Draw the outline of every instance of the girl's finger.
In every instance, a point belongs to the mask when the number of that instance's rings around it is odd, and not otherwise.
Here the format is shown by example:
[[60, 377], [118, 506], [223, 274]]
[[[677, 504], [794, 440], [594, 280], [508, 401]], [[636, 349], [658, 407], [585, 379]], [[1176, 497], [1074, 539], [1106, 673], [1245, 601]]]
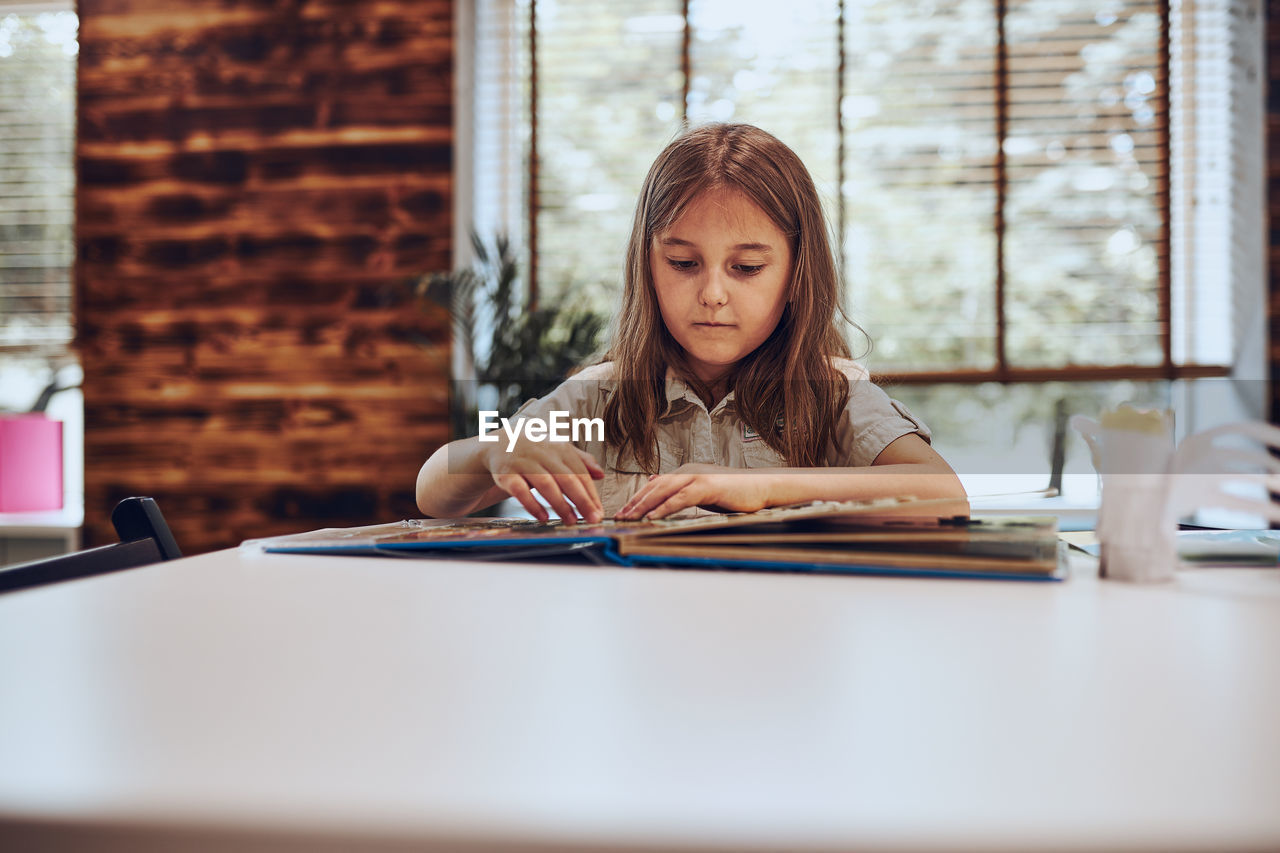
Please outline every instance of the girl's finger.
[[517, 499], [517, 501], [539, 521], [546, 522], [549, 518], [546, 510], [533, 494], [525, 478], [517, 474], [507, 474], [499, 477], [495, 481], [501, 488]]
[[585, 451], [578, 449], [578, 453], [580, 457], [585, 464], [591, 478], [594, 479], [603, 479], [605, 474], [603, 467], [600, 464], [593, 456]]
[[583, 481], [583, 486], [593, 499], [595, 508], [599, 513], [600, 520], [603, 518], [603, 504], [594, 482], [596, 480], [602, 480], [604, 477], [604, 471], [594, 459], [589, 459]]
[[594, 482], [579, 475], [571, 475], [559, 483], [567, 499], [571, 500], [583, 518], [592, 523], [597, 523], [603, 519], [603, 508], [595, 488]]
[[625, 513], [624, 517], [633, 518], [649, 517], [649, 513], [656, 507], [660, 506], [663, 502], [692, 482], [692, 476], [666, 476], [652, 481], [644, 486], [632, 499], [624, 509]]
[[694, 490], [682, 488], [643, 516], [647, 519], [660, 519], [700, 502], [693, 494]]
[[555, 476], [548, 472], [528, 478], [531, 486], [546, 500], [557, 513], [566, 525], [576, 524], [578, 518], [577, 513], [565, 497]]
[[624, 517], [639, 518], [645, 510], [657, 504], [669, 493], [666, 489], [670, 481], [658, 480], [654, 479], [645, 484], [628, 502], [623, 509]]
[[646, 497], [652, 489], [651, 484], [646, 484], [623, 505], [616, 514], [616, 517], [620, 519], [629, 519], [637, 517], [635, 513], [635, 509]]
[[603, 518], [603, 507], [590, 473], [584, 466], [577, 470], [570, 464], [556, 465], [551, 472], [562, 491], [580, 511], [581, 515], [589, 521], [597, 522]]
[[[595, 479], [600, 479], [588, 470], [573, 475], [573, 483], [576, 490], [570, 496], [578, 506], [587, 506], [595, 509], [598, 516], [595, 520], [600, 520], [603, 516], [603, 504], [595, 484]], [[587, 502], [586, 504], [580, 503], [578, 497], [584, 498]]]

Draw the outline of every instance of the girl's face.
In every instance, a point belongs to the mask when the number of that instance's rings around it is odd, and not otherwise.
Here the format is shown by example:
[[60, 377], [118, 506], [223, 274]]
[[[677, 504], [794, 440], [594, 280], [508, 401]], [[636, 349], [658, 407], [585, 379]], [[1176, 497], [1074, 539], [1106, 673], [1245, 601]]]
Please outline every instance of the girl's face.
[[789, 241], [762, 210], [735, 189], [706, 192], [695, 199], [669, 230], [655, 235], [650, 248], [650, 261], [659, 306], [665, 326], [682, 347], [698, 379], [713, 385], [738, 362], [762, 344], [776, 328], [786, 306], [792, 259]]

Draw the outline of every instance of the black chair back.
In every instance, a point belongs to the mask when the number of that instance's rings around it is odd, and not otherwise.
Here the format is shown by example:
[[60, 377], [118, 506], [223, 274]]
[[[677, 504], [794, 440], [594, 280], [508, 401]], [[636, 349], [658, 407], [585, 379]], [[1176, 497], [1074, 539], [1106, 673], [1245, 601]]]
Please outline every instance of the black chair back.
[[121, 542], [64, 555], [0, 568], [0, 592], [8, 591], [113, 572], [178, 558], [182, 556], [177, 544], [154, 499], [147, 497], [132, 497], [121, 501], [112, 512], [112, 521]]

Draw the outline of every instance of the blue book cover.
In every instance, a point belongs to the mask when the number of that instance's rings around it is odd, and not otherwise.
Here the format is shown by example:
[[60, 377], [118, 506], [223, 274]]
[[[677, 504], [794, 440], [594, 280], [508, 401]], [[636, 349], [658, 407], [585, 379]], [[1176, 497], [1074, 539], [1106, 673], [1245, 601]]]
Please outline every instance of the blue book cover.
[[1065, 548], [1058, 540], [1056, 519], [1049, 517], [1014, 517], [972, 518], [967, 515], [938, 516], [938, 511], [955, 509], [955, 502], [888, 499], [864, 502], [817, 502], [750, 513], [714, 514], [649, 521], [612, 521], [575, 525], [514, 518], [420, 519], [371, 526], [329, 529], [245, 543], [269, 553], [321, 553], [503, 560], [579, 558], [607, 565], [807, 572], [830, 574], [867, 574], [1043, 580], [1059, 580], [1065, 573]]

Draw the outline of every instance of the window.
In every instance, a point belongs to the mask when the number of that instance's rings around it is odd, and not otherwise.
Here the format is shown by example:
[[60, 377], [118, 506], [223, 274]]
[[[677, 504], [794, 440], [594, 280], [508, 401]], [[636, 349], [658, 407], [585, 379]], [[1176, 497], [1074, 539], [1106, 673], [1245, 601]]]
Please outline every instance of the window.
[[852, 316], [875, 339], [870, 365], [918, 403], [939, 432], [981, 438], [983, 420], [1048, 425], [1059, 398], [1081, 411], [1129, 398], [1179, 407], [1190, 378], [1249, 374], [1260, 383], [1263, 373], [1261, 184], [1261, 26], [1258, 6], [1233, 0], [908, 0], [797, 0], [780, 13], [775, 3], [734, 0], [648, 0], [623, 5], [596, 0], [479, 0], [474, 9], [474, 179], [467, 216], [482, 231], [504, 230], [519, 237], [535, 256], [531, 285], [543, 291], [573, 288], [607, 308], [617, 290], [635, 197], [647, 166], [685, 121], [740, 119], [771, 129], [796, 150], [812, 171], [839, 239]]
[[[78, 359], [73, 351], [74, 167], [78, 20], [72, 2], [0, 2], [0, 410], [27, 411], [39, 400], [43, 389], [55, 380], [63, 388], [77, 385], [80, 377]], [[83, 493], [83, 400], [78, 390], [55, 394], [47, 404], [47, 415], [63, 422], [65, 518], [69, 521], [78, 515]]]
[[0, 4], [0, 352], [18, 352], [54, 357], [67, 353], [72, 339], [71, 290], [74, 223], [74, 140], [77, 19], [69, 4]]

